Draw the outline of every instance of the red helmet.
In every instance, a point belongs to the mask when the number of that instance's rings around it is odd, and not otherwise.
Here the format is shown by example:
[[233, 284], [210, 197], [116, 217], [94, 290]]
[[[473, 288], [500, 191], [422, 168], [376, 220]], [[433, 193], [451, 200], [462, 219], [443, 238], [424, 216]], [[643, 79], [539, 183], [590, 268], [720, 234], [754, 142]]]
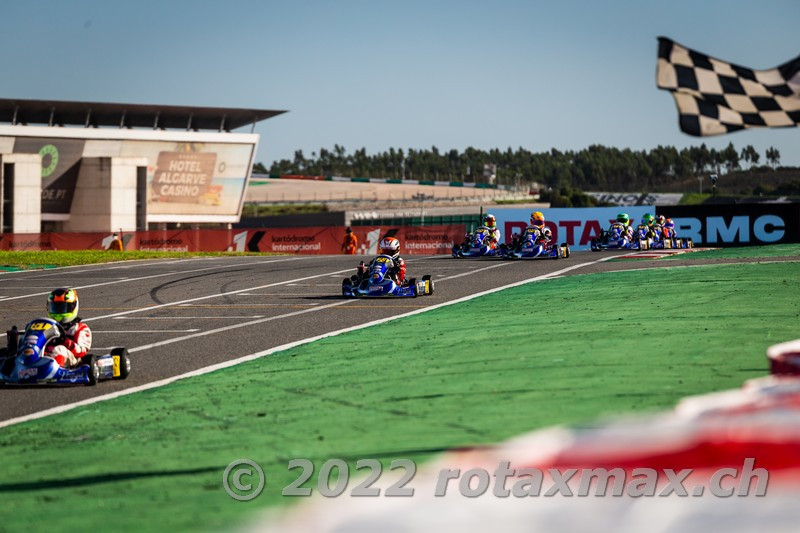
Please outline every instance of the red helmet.
[[395, 259], [399, 258], [400, 248], [400, 244], [399, 240], [393, 237], [387, 237], [382, 239], [379, 246], [381, 254], [387, 255]]

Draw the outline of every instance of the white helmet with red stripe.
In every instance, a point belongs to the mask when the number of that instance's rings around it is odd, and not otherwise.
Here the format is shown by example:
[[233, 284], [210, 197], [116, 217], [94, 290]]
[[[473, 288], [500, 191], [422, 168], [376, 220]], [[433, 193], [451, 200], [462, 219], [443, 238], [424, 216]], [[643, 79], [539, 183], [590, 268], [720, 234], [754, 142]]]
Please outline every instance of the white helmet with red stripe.
[[387, 237], [382, 239], [379, 246], [380, 248], [381, 254], [387, 255], [395, 259], [399, 258], [400, 252], [400, 243], [398, 239], [393, 237]]

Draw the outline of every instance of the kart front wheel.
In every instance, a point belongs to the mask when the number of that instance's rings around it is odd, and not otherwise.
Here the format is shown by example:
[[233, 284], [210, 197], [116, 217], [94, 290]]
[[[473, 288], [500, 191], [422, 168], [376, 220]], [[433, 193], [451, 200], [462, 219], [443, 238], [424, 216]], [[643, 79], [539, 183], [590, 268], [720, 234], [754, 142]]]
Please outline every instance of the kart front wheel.
[[88, 377], [88, 381], [87, 385], [92, 386], [96, 385], [99, 380], [100, 376], [100, 369], [98, 365], [96, 357], [93, 353], [85, 357], [84, 362], [89, 366]]
[[407, 286], [409, 286], [413, 287], [413, 296], [415, 297], [419, 296], [418, 288], [417, 287], [416, 282], [416, 278], [410, 278], [407, 282]]
[[119, 347], [111, 350], [110, 354], [119, 369], [119, 375], [114, 377], [116, 379], [125, 379], [130, 375], [131, 364], [127, 349], [123, 347]]
[[351, 281], [351, 278], [344, 278], [343, 282], [342, 283], [342, 295], [344, 296], [348, 296], [349, 289], [350, 290], [353, 286], [353, 281], [355, 281], [356, 280]]

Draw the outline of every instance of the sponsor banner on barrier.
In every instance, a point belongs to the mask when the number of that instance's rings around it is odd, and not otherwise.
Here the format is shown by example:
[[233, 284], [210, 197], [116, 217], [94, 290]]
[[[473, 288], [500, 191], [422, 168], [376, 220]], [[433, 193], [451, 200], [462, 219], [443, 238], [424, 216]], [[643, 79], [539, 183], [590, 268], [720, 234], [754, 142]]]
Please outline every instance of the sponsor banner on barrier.
[[[623, 211], [627, 213], [636, 224], [646, 213], [655, 213], [655, 206], [633, 206], [623, 209], [616, 207], [588, 208], [549, 208], [539, 209], [545, 216], [546, 224], [552, 231], [554, 241], [561, 243], [565, 242], [574, 250], [589, 250], [591, 240], [600, 237], [603, 231], [607, 229], [619, 212]], [[519, 233], [528, 225], [532, 212], [530, 208], [523, 209], [517, 208], [504, 208], [490, 211], [496, 216], [498, 226], [502, 232], [502, 240], [510, 243], [512, 234]]]
[[620, 206], [665, 205], [677, 205], [683, 196], [683, 193], [630, 193], [596, 192], [587, 192], [587, 194], [595, 198], [598, 202]]
[[659, 206], [656, 213], [671, 218], [675, 224], [675, 229], [679, 237], [692, 239], [697, 244], [725, 246], [758, 245], [780, 243], [800, 242], [800, 204], [737, 204], [682, 206]]
[[[343, 227], [323, 227], [213, 230], [159, 230], [122, 233], [123, 250], [196, 252], [201, 251], [237, 251], [309, 254], [341, 254], [345, 231]], [[454, 243], [462, 241], [466, 228], [462, 225], [413, 227], [371, 226], [357, 227], [353, 229], [358, 241], [357, 255], [377, 255], [380, 240], [386, 237], [395, 237], [400, 240], [402, 255], [425, 254], [450, 254]], [[101, 233], [0, 234], [0, 250], [10, 251], [107, 249], [112, 239], [112, 233]]]

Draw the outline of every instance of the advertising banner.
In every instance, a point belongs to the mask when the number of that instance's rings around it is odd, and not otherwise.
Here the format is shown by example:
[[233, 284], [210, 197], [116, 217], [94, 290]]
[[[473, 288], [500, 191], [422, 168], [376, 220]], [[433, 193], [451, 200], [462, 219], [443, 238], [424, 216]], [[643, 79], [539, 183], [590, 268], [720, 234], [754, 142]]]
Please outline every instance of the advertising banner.
[[255, 143], [213, 143], [162, 141], [127, 139], [123, 140], [20, 137], [13, 138], [13, 153], [39, 154], [42, 158], [42, 214], [69, 214], [77, 182], [84, 173], [92, 179], [91, 173], [98, 171], [96, 167], [85, 165], [81, 173], [81, 158], [141, 157], [147, 159], [147, 214], [149, 222], [174, 222], [174, 215], [182, 216], [181, 221], [204, 222], [237, 221], [244, 195]]
[[81, 159], [85, 144], [85, 140], [75, 139], [20, 137], [15, 139], [14, 148], [14, 153], [37, 153], [41, 156], [42, 172], [42, 198], [41, 213], [66, 214], [70, 211], [80, 168]]
[[657, 214], [673, 219], [678, 237], [693, 239], [694, 243], [715, 246], [734, 246], [800, 242], [800, 203], [755, 203], [749, 204], [701, 205], [691, 206], [660, 206], [656, 208]]
[[[585, 208], [554, 208], [538, 209], [544, 214], [547, 226], [551, 229], [554, 241], [560, 243], [566, 243], [574, 250], [589, 250], [592, 238], [598, 238], [605, 231], [620, 212], [626, 212], [636, 224], [644, 214], [649, 213], [655, 214], [655, 206], [632, 206], [623, 208], [617, 207]], [[529, 223], [533, 209], [502, 208], [491, 210], [497, 220], [497, 224], [501, 231], [501, 241], [510, 242], [513, 234], [522, 232]]]
[[[215, 230], [211, 229], [163, 230], [132, 232], [122, 233], [123, 250], [196, 252], [208, 251], [271, 252], [293, 254], [341, 254], [345, 227], [323, 227]], [[357, 255], [377, 255], [380, 240], [386, 237], [397, 237], [401, 243], [401, 255], [425, 254], [450, 254], [454, 243], [462, 240], [466, 230], [464, 225], [441, 226], [409, 227], [358, 227], [352, 228], [358, 240]], [[0, 250], [12, 251], [33, 250], [56, 250], [107, 249], [112, 239], [112, 233], [49, 233], [45, 234], [0, 234]]]
[[677, 205], [683, 197], [683, 193], [620, 193], [598, 192], [587, 192], [587, 194], [593, 197], [600, 203], [620, 206], [649, 205]]
[[222, 216], [237, 216], [245, 191], [245, 187], [254, 144], [194, 143], [174, 143], [162, 141], [143, 141], [125, 140], [118, 149], [121, 156], [145, 156], [149, 162], [147, 169], [147, 212], [149, 222], [171, 221], [171, 215], [194, 216], [200, 222], [204, 215]]
[[199, 203], [202, 197], [208, 195], [216, 160], [216, 153], [169, 152], [163, 151], [158, 154], [157, 165], [151, 185], [151, 196], [154, 201], [167, 202]]

